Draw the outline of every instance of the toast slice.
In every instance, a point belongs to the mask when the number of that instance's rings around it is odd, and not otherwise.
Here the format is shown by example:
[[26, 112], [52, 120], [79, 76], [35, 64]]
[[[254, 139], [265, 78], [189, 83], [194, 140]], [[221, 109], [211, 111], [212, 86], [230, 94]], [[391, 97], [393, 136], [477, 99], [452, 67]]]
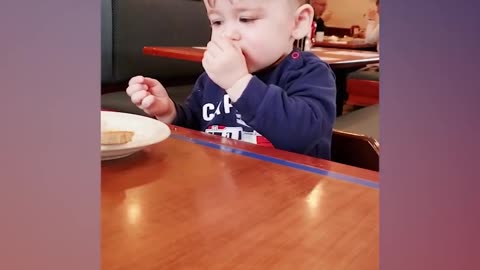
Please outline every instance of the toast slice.
[[133, 137], [134, 133], [135, 132], [129, 131], [102, 131], [101, 134], [101, 145], [116, 145], [125, 144], [131, 141]]

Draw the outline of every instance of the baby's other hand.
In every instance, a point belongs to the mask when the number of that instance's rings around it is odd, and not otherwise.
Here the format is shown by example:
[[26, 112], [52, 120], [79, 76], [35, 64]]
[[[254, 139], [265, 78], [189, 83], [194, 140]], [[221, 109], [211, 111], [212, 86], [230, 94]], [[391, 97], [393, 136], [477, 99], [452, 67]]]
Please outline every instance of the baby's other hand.
[[135, 105], [150, 115], [154, 116], [164, 122], [170, 123], [176, 116], [174, 103], [169, 97], [167, 92], [163, 85], [158, 80], [151, 78], [140, 76], [136, 76], [131, 78], [128, 84], [129, 85], [126, 91]]

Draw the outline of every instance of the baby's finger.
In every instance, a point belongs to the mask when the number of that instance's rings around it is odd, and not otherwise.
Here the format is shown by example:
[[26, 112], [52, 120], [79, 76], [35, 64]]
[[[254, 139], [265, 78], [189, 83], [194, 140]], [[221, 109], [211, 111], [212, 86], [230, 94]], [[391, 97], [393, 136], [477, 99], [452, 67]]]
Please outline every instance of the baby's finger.
[[141, 108], [150, 115], [159, 116], [163, 115], [168, 109], [169, 98], [158, 98], [152, 95], [148, 95], [147, 97], [142, 100], [142, 103], [140, 107]]
[[132, 77], [129, 81], [128, 85], [139, 84], [143, 83], [144, 81], [144, 77], [140, 75], [138, 76]]
[[212, 62], [215, 60], [212, 60], [212, 57], [208, 55], [204, 55], [203, 59], [202, 60], [202, 65], [204, 69], [208, 74], [212, 68]]
[[142, 91], [148, 90], [148, 87], [146, 85], [137, 83], [138, 84], [133, 84], [129, 86], [126, 90], [127, 94], [130, 96], [137, 92]]
[[213, 55], [210, 51], [205, 51], [204, 56], [203, 54], [202, 62], [205, 61], [210, 62], [214, 61], [215, 57]]
[[207, 48], [206, 53], [208, 53], [213, 57], [215, 57], [221, 54], [223, 50], [221, 49], [215, 41], [211, 41], [207, 44]]
[[138, 106], [142, 104], [142, 100], [150, 94], [147, 91], [143, 90], [141, 91], [135, 92], [131, 97], [131, 101], [136, 105]]
[[144, 77], [143, 83], [146, 84], [149, 88], [154, 87], [160, 84], [158, 80], [152, 78], [146, 77]]
[[221, 36], [223, 37], [217, 39], [214, 41], [217, 46], [223, 50], [221, 51], [226, 51], [234, 49], [236, 49], [234, 46], [233, 41], [225, 36]]
[[140, 108], [144, 110], [149, 110], [155, 102], [155, 96], [149, 95], [142, 99], [141, 105], [140, 103]]
[[148, 91], [153, 95], [159, 97], [163, 97], [167, 95], [167, 94], [164, 87], [163, 86], [158, 80], [151, 78], [146, 77], [144, 78], [144, 82], [148, 87]]

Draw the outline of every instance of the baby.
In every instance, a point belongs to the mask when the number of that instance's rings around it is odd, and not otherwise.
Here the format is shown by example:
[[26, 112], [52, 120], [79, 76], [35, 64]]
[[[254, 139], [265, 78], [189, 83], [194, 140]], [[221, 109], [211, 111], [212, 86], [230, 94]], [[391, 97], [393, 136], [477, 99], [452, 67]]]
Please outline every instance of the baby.
[[207, 45], [202, 62], [205, 71], [198, 79], [191, 94], [183, 104], [177, 104], [171, 100], [162, 84], [155, 79], [139, 76], [132, 78], [126, 91], [135, 105], [164, 123], [177, 125], [206, 132], [253, 143], [271, 146], [276, 148], [322, 158], [329, 159], [333, 124], [336, 116], [335, 99], [336, 94], [335, 77], [329, 66], [312, 53], [301, 51], [293, 46], [295, 40], [302, 39], [310, 32], [314, 13], [312, 6], [305, 0], [203, 0], [212, 28], [211, 40]]

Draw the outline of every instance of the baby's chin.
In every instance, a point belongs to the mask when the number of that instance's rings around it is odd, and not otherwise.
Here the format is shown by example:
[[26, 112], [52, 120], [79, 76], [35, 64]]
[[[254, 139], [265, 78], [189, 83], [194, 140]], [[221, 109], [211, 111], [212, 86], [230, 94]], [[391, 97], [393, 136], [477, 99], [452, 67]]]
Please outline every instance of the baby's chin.
[[[279, 63], [283, 58], [289, 54], [289, 52], [286, 52], [273, 54], [263, 58], [258, 55], [257, 53], [256, 57], [250, 55], [244, 51], [242, 51], [246, 61], [248, 71], [252, 74], [253, 73], [261, 71]], [[252, 60], [255, 59], [255, 61]]]
[[248, 72], [251, 74], [262, 70], [266, 68], [272, 64], [264, 63], [260, 63], [251, 61], [248, 57], [246, 57], [246, 61]]
[[[269, 61], [262, 63], [252, 63], [247, 60], [247, 68], [249, 73], [252, 74], [266, 69], [279, 62], [277, 58], [277, 61]], [[281, 55], [279, 58], [280, 59], [281, 59]]]
[[262, 69], [260, 68], [251, 66], [247, 64], [247, 68], [249, 73], [254, 73]]

